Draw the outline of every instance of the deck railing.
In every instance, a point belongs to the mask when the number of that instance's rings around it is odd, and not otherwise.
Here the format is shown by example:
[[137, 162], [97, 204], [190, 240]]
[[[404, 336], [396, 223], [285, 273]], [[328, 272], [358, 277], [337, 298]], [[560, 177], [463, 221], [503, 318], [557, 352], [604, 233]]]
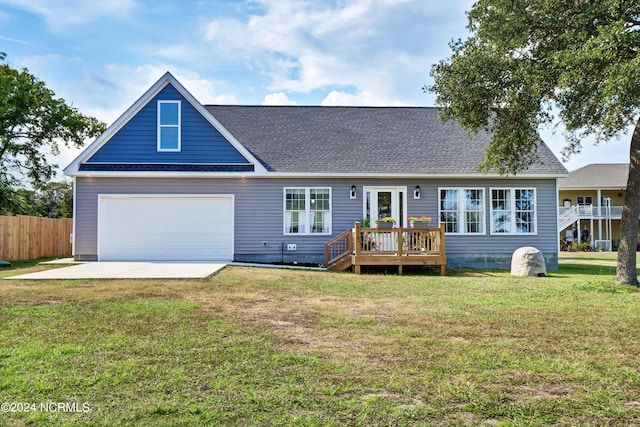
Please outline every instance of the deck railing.
[[325, 265], [328, 269], [342, 260], [347, 256], [351, 256], [353, 253], [353, 238], [354, 230], [349, 229], [325, 243]]
[[437, 228], [392, 228], [388, 229], [374, 228], [362, 228], [358, 222], [354, 228], [346, 231], [330, 240], [325, 245], [325, 264], [328, 269], [344, 269], [354, 267], [356, 273], [360, 273], [360, 267], [364, 265], [397, 265], [400, 274], [402, 274], [402, 265], [440, 265], [441, 275], [445, 275], [446, 263], [444, 229], [444, 224]]
[[355, 239], [355, 256], [378, 255], [387, 255], [406, 256], [415, 255], [439, 255], [444, 254], [444, 242], [442, 228], [427, 228], [423, 229], [405, 228], [393, 228], [389, 229], [369, 228], [361, 228], [357, 222], [354, 229]]

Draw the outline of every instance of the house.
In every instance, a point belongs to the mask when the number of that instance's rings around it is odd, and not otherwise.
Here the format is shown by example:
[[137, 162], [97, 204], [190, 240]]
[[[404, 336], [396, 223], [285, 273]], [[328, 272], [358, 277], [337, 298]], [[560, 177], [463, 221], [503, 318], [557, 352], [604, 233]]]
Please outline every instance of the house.
[[333, 107], [201, 105], [169, 72], [158, 81], [64, 170], [75, 181], [74, 255], [77, 260], [228, 260], [258, 262], [324, 263], [324, 243], [352, 227], [357, 219], [393, 216], [399, 227], [405, 226], [408, 215], [429, 215], [445, 229], [447, 265], [508, 269], [513, 251], [523, 245], [535, 246], [544, 253], [549, 270], [557, 268], [557, 179], [566, 175], [564, 167], [542, 142], [539, 147], [540, 162], [515, 178], [477, 172], [477, 167], [490, 138], [483, 132], [471, 139], [457, 125], [440, 123], [436, 108], [406, 107]]
[[567, 177], [561, 178], [558, 182], [560, 209], [559, 223], [560, 237], [568, 242], [588, 242], [594, 249], [617, 250], [620, 237], [620, 223], [626, 192], [629, 164], [590, 164], [570, 172]]

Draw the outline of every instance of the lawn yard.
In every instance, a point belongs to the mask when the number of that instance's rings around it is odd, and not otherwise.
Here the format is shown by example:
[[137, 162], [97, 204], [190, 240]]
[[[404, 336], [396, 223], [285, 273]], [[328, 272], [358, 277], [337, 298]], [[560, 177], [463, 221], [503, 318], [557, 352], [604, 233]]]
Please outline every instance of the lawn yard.
[[[0, 413], [0, 425], [94, 425], [98, 426], [147, 425], [310, 425], [430, 425], [457, 426], [640, 425], [640, 294], [636, 288], [614, 285], [614, 266], [577, 263], [564, 259], [559, 270], [547, 278], [515, 278], [497, 271], [449, 270], [447, 275], [370, 275], [229, 267], [209, 279], [189, 280], [0, 281], [0, 402], [7, 402]], [[20, 273], [44, 268], [18, 264]], [[10, 273], [0, 269], [0, 278]]]

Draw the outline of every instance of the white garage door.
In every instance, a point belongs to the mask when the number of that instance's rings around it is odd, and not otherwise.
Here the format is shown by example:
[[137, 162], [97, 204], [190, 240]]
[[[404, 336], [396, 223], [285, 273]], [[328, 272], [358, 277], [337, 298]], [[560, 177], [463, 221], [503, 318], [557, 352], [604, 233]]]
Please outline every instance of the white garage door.
[[158, 196], [102, 195], [100, 199], [98, 227], [98, 255], [100, 261], [135, 260], [201, 261], [222, 260], [227, 261], [233, 259], [233, 196], [167, 195]]

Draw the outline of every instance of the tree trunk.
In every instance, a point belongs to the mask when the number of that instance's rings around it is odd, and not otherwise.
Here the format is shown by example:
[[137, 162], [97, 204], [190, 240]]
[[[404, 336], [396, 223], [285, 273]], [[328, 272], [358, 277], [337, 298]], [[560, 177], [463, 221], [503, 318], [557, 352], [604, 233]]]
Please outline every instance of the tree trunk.
[[621, 237], [618, 252], [616, 283], [638, 285], [636, 266], [636, 252], [638, 241], [638, 229], [640, 214], [640, 120], [639, 118], [634, 130], [631, 141], [629, 171], [625, 197], [620, 227]]

